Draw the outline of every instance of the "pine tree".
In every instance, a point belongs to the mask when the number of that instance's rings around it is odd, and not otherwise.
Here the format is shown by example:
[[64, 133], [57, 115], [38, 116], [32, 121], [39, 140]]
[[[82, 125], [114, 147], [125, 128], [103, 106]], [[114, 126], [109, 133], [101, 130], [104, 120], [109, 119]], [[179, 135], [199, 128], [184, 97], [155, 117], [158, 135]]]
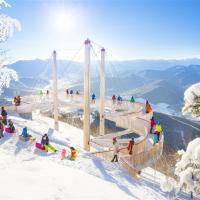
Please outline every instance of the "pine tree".
[[182, 110], [184, 114], [185, 113], [190, 113], [195, 117], [200, 117], [200, 95], [198, 95], [193, 91], [191, 91], [191, 95], [193, 96], [192, 100], [193, 98], [192, 102], [187, 102], [185, 99], [185, 104]]
[[[17, 80], [17, 73], [13, 70], [5, 66], [7, 59], [7, 57], [6, 50], [5, 50], [1, 48], [1, 44], [5, 43], [10, 37], [12, 37], [14, 30], [16, 29], [20, 30], [21, 29], [20, 22], [16, 19], [6, 15], [2, 13], [0, 13], [0, 95], [1, 93], [3, 88], [8, 87], [9, 87], [10, 82], [12, 79]], [[4, 0], [0, 0], [0, 8], [1, 10], [2, 6], [9, 7], [11, 6]]]
[[177, 162], [175, 170], [175, 174], [179, 179], [179, 188], [181, 189], [184, 187], [189, 191], [191, 192], [191, 198], [193, 198], [193, 194], [200, 196], [200, 138], [196, 138], [188, 144], [188, 146], [186, 152], [183, 151], [181, 159]]

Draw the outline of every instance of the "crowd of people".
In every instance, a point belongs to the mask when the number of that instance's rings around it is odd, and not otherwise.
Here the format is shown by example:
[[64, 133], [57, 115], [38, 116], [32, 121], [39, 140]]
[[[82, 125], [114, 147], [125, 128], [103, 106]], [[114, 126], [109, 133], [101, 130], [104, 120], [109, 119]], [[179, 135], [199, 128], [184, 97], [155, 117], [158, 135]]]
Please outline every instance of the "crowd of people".
[[[8, 119], [8, 114], [4, 107], [1, 107], [0, 126], [0, 139], [4, 137], [5, 133], [9, 134], [13, 134], [16, 133], [16, 129], [12, 120], [10, 119]], [[42, 136], [41, 140], [41, 144], [40, 142], [42, 149], [43, 149], [47, 152], [49, 150], [55, 153], [56, 151], [57, 153], [57, 149], [50, 144], [49, 138], [47, 134], [46, 133]], [[20, 136], [19, 134], [19, 139], [24, 142], [30, 141], [34, 141], [35, 139], [32, 135], [28, 133], [28, 130], [26, 126], [24, 127], [23, 127]], [[70, 147], [70, 151], [68, 156], [67, 157], [70, 160], [76, 160], [76, 150], [74, 147]], [[65, 159], [67, 153], [66, 149], [62, 149], [60, 153], [61, 157], [61, 159]]]
[[[8, 114], [4, 107], [1, 107], [0, 126], [0, 138], [4, 137], [4, 133], [5, 131], [9, 133], [15, 133], [15, 127], [11, 119], [7, 119]], [[162, 133], [162, 127], [160, 123], [155, 121], [153, 116], [150, 121], [150, 134], [155, 144], [159, 142], [161, 133]], [[57, 151], [49, 142], [49, 138], [47, 134], [43, 134], [41, 141], [41, 146], [47, 153], [49, 149], [53, 152], [57, 152]], [[119, 146], [119, 145], [116, 138], [113, 138], [113, 157], [112, 162], [118, 162], [118, 155], [120, 151]], [[29, 140], [33, 137], [28, 133], [27, 127], [24, 127], [20, 136], [24, 142]], [[127, 148], [129, 155], [132, 155], [135, 143], [134, 138], [132, 138], [129, 142]], [[71, 160], [75, 160], [76, 158], [76, 150], [74, 147], [70, 147], [70, 155], [67, 157]], [[117, 97], [113, 94], [112, 99], [113, 104], [117, 103], [121, 104], [123, 100], [121, 96], [119, 94]], [[146, 113], [150, 113], [152, 110], [150, 103], [147, 100], [145, 105], [146, 111]], [[16, 106], [20, 105], [21, 101], [21, 97], [19, 96], [15, 96], [14, 99], [14, 103]], [[62, 149], [60, 155], [62, 160], [66, 158], [66, 153], [67, 153], [66, 149]], [[75, 91], [66, 89], [66, 93], [67, 97], [69, 95], [73, 96], [74, 92]], [[91, 99], [92, 103], [95, 103], [96, 97], [97, 96], [93, 93], [92, 92]], [[136, 102], [134, 96], [131, 96], [130, 103], [134, 103]], [[47, 90], [45, 95], [49, 95], [49, 90]], [[76, 91], [75, 95], [79, 95], [79, 91]], [[44, 95], [41, 89], [40, 94], [40, 95]]]
[[69, 94], [72, 98], [74, 94], [79, 95], [80, 94], [78, 90], [74, 91], [73, 89], [69, 90], [70, 89], [66, 89], [65, 92], [65, 93], [68, 98]]
[[154, 144], [155, 144], [159, 142], [160, 140], [160, 134], [161, 136], [163, 129], [162, 131], [162, 127], [160, 123], [160, 122], [155, 123], [157, 122], [153, 119], [155, 118], [153, 116], [150, 121], [150, 136], [151, 134], [154, 142]]

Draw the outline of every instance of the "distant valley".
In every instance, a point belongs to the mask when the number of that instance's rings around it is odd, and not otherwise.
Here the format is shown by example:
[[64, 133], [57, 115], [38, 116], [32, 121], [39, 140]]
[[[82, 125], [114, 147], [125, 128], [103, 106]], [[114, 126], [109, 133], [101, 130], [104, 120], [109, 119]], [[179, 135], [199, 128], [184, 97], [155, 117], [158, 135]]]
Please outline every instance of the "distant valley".
[[[121, 95], [125, 97], [135, 96], [136, 97], [150, 100], [153, 104], [164, 103], [168, 105], [170, 109], [174, 109], [176, 111], [180, 111], [183, 103], [183, 96], [185, 89], [191, 85], [200, 81], [200, 59], [186, 59], [184, 60], [145, 60], [109, 62], [106, 63], [106, 95], [111, 96], [112, 94]], [[45, 60], [39, 60], [19, 61], [10, 65], [11, 68], [17, 71], [19, 78], [19, 82], [12, 82], [10, 88], [5, 90], [4, 96], [12, 96], [18, 93], [25, 94], [39, 89], [44, 88], [50, 84], [50, 80], [52, 76], [52, 62], [49, 60], [43, 61]], [[58, 61], [58, 76], [59, 80], [63, 80], [65, 84], [62, 85], [60, 89], [71, 87], [76, 90], [83, 91], [83, 64], [77, 62], [73, 62], [61, 60], [62, 61]], [[92, 62], [91, 67], [91, 92], [95, 92], [98, 96], [99, 88], [99, 68], [98, 63]]]

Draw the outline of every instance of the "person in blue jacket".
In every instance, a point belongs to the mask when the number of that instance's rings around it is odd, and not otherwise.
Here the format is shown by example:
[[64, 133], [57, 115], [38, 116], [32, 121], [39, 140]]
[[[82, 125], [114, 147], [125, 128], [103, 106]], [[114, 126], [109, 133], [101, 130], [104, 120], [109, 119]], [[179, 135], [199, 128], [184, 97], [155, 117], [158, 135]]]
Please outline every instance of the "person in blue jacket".
[[122, 97], [120, 96], [118, 96], [117, 99], [118, 104], [121, 104], [122, 102]]
[[27, 138], [28, 136], [27, 127], [24, 127], [22, 131], [22, 135], [21, 133], [22, 137]]
[[96, 103], [95, 102], [96, 97], [94, 93], [93, 93], [91, 97], [92, 97], [92, 103]]

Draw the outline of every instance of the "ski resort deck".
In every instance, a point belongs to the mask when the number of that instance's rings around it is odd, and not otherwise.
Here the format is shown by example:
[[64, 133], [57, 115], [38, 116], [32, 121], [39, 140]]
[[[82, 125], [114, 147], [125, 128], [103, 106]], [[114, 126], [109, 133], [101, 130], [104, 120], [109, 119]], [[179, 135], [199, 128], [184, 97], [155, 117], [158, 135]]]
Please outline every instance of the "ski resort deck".
[[[99, 91], [100, 95], [100, 99], [93, 98], [93, 101], [90, 100], [91, 79], [90, 75], [91, 55], [91, 49], [96, 58], [99, 59], [92, 45], [96, 45], [96, 43], [87, 39], [84, 43], [85, 48], [84, 55], [84, 66], [83, 89], [82, 95], [78, 95], [71, 93], [71, 95], [67, 89], [66, 95], [63, 89], [58, 92], [57, 81], [57, 63], [56, 58], [57, 54], [55, 50], [52, 55], [53, 61], [53, 90], [44, 95], [40, 91], [40, 95], [31, 95], [22, 97], [20, 106], [11, 105], [6, 107], [7, 110], [22, 114], [26, 113], [30, 113], [37, 110], [41, 113], [49, 113], [49, 116], [54, 116], [54, 126], [55, 130], [59, 130], [58, 122], [59, 116], [63, 116], [68, 113], [74, 113], [82, 115], [83, 123], [83, 146], [86, 151], [92, 151], [93, 155], [106, 159], [110, 161], [113, 154], [113, 137], [117, 138], [120, 148], [119, 160], [122, 166], [124, 166], [131, 174], [135, 174], [142, 169], [155, 163], [159, 158], [162, 153], [164, 138], [163, 134], [161, 132], [159, 143], [154, 145], [154, 143], [149, 133], [150, 131], [150, 120], [153, 115], [153, 113], [150, 108], [148, 113], [146, 113], [146, 105], [142, 103], [136, 102], [132, 103], [126, 100], [122, 101], [120, 99], [113, 102], [112, 100], [105, 97], [106, 91], [105, 82], [105, 49], [101, 46], [97, 45], [101, 53]], [[99, 135], [95, 137], [91, 137], [90, 120], [92, 111], [98, 111], [99, 115]], [[105, 134], [105, 120], [107, 119], [115, 123], [117, 127], [123, 128], [123, 131]], [[126, 137], [127, 136], [133, 137], [133, 133], [138, 136], [135, 140], [135, 142], [132, 155], [129, 155], [127, 148], [130, 138]], [[77, 51], [79, 52], [82, 47]]]
[[[147, 113], [145, 111], [145, 104], [140, 103], [138, 102], [132, 103], [128, 101], [122, 101], [122, 103], [113, 102], [107, 99], [105, 102], [105, 118], [114, 122], [116, 126], [124, 129], [123, 131], [110, 133], [102, 136], [100, 134], [99, 136], [90, 138], [90, 143], [92, 147], [91, 153], [96, 156], [110, 161], [113, 156], [113, 146], [112, 142], [114, 137], [116, 137], [119, 145], [120, 146], [119, 161], [122, 166], [128, 170], [130, 174], [135, 175], [144, 168], [151, 166], [159, 159], [162, 153], [163, 147], [164, 137], [162, 133], [159, 143], [153, 146], [153, 140], [149, 133], [150, 131], [150, 120], [153, 116], [153, 112]], [[52, 116], [53, 108], [53, 99], [48, 95], [41, 96], [37, 95], [31, 95], [22, 97], [22, 102], [20, 106], [7, 106], [6, 109], [11, 112], [16, 112], [20, 114], [30, 113], [36, 111], [36, 110], [42, 113], [49, 112]], [[76, 114], [78, 110], [83, 110], [83, 95], [70, 95], [58, 94], [58, 100], [59, 104], [58, 105], [59, 115], [72, 112]], [[129, 155], [127, 148], [130, 138], [123, 138], [127, 135], [131, 135], [131, 133], [136, 133], [139, 137], [135, 139], [135, 142], [132, 155]], [[93, 103], [91, 105], [91, 112], [99, 110], [99, 101], [98, 99]]]

